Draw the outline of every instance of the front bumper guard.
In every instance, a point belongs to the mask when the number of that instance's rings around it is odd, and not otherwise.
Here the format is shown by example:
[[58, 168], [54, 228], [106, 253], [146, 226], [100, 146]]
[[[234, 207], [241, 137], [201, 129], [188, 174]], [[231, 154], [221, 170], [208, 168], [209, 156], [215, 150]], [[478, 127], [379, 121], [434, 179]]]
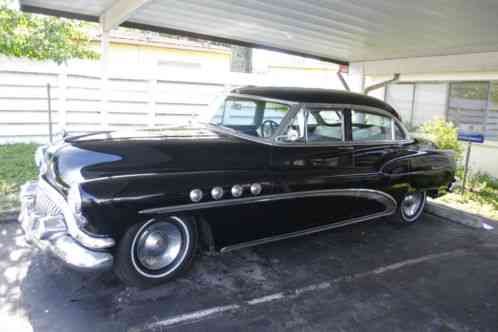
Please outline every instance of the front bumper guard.
[[38, 187], [37, 182], [29, 182], [21, 187], [20, 200], [21, 198], [21, 211], [18, 219], [25, 234], [27, 241], [33, 244], [43, 251], [49, 252], [60, 259], [66, 264], [74, 269], [86, 271], [93, 271], [110, 269], [113, 264], [113, 255], [106, 251], [99, 251], [88, 249], [77, 242], [74, 238], [69, 235], [63, 215], [53, 216], [42, 216], [37, 214], [35, 210], [36, 191]]

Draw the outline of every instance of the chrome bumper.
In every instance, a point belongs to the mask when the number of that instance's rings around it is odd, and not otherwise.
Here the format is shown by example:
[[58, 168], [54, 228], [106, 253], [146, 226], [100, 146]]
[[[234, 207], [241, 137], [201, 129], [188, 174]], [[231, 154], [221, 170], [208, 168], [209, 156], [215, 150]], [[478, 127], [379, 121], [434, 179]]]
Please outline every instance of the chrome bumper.
[[21, 201], [21, 211], [18, 219], [25, 234], [27, 241], [35, 245], [43, 251], [47, 251], [59, 258], [69, 266], [78, 270], [91, 271], [110, 269], [113, 263], [113, 256], [109, 252], [92, 250], [85, 247], [78, 243], [69, 233], [63, 216], [44, 216], [37, 214], [35, 209], [36, 193], [38, 186], [38, 182], [29, 182], [21, 187], [20, 199]]

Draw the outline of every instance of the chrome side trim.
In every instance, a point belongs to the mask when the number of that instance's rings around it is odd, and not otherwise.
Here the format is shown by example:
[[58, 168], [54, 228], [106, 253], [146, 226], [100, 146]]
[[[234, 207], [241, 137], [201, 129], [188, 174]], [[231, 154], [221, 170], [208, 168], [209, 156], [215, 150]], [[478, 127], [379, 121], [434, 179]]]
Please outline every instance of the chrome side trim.
[[315, 233], [323, 231], [342, 227], [354, 224], [359, 223], [389, 215], [393, 214], [395, 211], [395, 207], [382, 212], [374, 214], [368, 216], [360, 217], [330, 224], [311, 228], [300, 231], [298, 231], [260, 239], [241, 243], [234, 245], [221, 248], [220, 251], [222, 253], [245, 248], [291, 238], [298, 237]]
[[332, 189], [308, 191], [302, 191], [296, 192], [248, 197], [206, 202], [195, 203], [164, 207], [141, 210], [139, 214], [160, 214], [184, 211], [189, 211], [228, 206], [233, 206], [276, 201], [299, 198], [321, 197], [334, 196], [340, 196], [363, 197], [375, 200], [386, 206], [386, 209], [393, 208], [394, 210], [398, 202], [390, 195], [381, 191], [369, 189]]

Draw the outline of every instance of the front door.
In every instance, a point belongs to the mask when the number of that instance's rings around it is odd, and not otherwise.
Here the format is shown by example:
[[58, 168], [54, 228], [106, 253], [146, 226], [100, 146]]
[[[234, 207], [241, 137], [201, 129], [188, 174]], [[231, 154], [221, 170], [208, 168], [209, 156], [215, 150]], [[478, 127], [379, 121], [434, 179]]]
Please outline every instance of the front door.
[[357, 179], [354, 175], [353, 145], [346, 143], [346, 124], [345, 120], [346, 110], [338, 108], [324, 107], [318, 107], [299, 110], [284, 136], [279, 139], [280, 144], [272, 148], [271, 157], [271, 170], [277, 193], [296, 193], [295, 198], [282, 201], [275, 205], [280, 214], [274, 221], [279, 223], [279, 228], [285, 232], [293, 232], [307, 229], [330, 223], [344, 221], [358, 216], [355, 208], [357, 197]]

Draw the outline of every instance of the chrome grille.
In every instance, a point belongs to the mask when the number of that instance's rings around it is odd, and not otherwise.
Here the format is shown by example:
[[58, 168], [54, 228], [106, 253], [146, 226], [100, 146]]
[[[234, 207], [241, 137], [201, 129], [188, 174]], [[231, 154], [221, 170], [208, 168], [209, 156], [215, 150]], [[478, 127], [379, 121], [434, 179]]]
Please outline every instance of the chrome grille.
[[54, 216], [62, 214], [62, 210], [56, 205], [42, 189], [38, 187], [36, 195], [35, 204], [35, 209], [38, 214], [45, 216]]

